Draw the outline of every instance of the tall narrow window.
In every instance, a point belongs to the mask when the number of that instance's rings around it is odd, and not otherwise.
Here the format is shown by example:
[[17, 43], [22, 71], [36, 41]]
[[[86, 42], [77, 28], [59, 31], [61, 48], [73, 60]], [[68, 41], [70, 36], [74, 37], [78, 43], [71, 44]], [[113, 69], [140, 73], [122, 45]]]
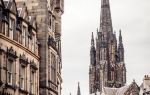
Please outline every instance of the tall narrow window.
[[[3, 57], [1, 50], [0, 52], [0, 67], [2, 67], [2, 55]], [[0, 68], [0, 80], [2, 80], [1, 76], [2, 74], [1, 75], [2, 72]]]
[[20, 88], [23, 89], [24, 89], [25, 85], [24, 86], [25, 80], [25, 66], [21, 65], [20, 66]]
[[25, 45], [28, 49], [29, 45], [28, 42], [29, 36], [27, 28], [24, 29], [25, 33]]
[[56, 83], [56, 58], [54, 54], [52, 52], [51, 55], [51, 78], [52, 82]]
[[13, 35], [15, 23], [14, 19], [10, 18], [9, 23], [9, 36], [12, 40], [13, 39]]
[[25, 40], [26, 28], [27, 27], [23, 26], [22, 35], [22, 43], [24, 47], [25, 45]]
[[22, 42], [21, 33], [22, 32], [18, 31], [18, 42], [21, 43]]
[[33, 94], [34, 94], [34, 71], [31, 70], [30, 73], [30, 93]]
[[7, 75], [8, 73], [7, 79], [9, 84], [12, 85], [12, 81], [13, 71], [13, 61], [12, 60], [8, 60], [7, 67], [8, 71]]
[[2, 26], [1, 25], [2, 29], [1, 31], [2, 33], [3, 34], [5, 35], [5, 23], [3, 22], [1, 22]]
[[114, 81], [114, 71], [111, 71], [111, 80]]
[[52, 31], [55, 32], [55, 19], [56, 18], [52, 17]]
[[8, 37], [9, 37], [8, 24], [6, 23], [4, 23], [4, 34]]
[[0, 6], [0, 31], [2, 34], [2, 8]]
[[32, 52], [34, 52], [35, 48], [35, 35], [32, 35], [32, 44], [31, 42], [32, 46]]
[[50, 62], [51, 59], [50, 54], [50, 50], [48, 50], [48, 78], [50, 81], [51, 69], [51, 60]]

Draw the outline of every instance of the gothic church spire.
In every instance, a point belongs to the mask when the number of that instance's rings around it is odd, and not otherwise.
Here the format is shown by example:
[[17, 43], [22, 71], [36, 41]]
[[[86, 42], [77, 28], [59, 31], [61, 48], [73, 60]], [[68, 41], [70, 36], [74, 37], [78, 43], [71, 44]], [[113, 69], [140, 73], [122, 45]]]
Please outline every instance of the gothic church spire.
[[119, 41], [118, 48], [119, 60], [120, 62], [124, 61], [124, 47], [122, 41], [121, 29], [119, 32]]
[[79, 82], [78, 83], [77, 95], [81, 95]]
[[91, 65], [94, 65], [92, 66], [96, 65], [96, 60], [95, 56], [96, 58], [96, 53], [94, 40], [93, 32], [92, 32], [91, 45], [90, 55], [91, 61]]
[[111, 16], [110, 7], [109, 0], [101, 0], [101, 9], [100, 22], [100, 32], [111, 32], [112, 33], [113, 32], [112, 23]]

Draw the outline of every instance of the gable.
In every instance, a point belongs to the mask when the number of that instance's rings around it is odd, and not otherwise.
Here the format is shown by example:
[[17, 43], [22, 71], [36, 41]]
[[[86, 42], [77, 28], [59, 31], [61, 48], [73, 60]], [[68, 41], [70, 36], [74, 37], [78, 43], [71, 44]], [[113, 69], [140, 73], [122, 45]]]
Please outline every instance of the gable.
[[6, 9], [11, 10], [9, 11], [15, 14], [17, 14], [17, 8], [15, 0], [4, 0], [4, 4]]
[[138, 95], [138, 94], [140, 90], [138, 86], [135, 82], [134, 80], [131, 85], [130, 85], [128, 89], [125, 93], [125, 95]]
[[26, 3], [21, 3], [23, 4], [18, 4], [17, 6], [18, 16], [27, 21], [28, 21], [29, 17], [28, 19], [28, 13], [27, 8], [25, 4]]
[[17, 8], [15, 0], [13, 0], [10, 8], [11, 9], [9, 10], [15, 14], [17, 14]]

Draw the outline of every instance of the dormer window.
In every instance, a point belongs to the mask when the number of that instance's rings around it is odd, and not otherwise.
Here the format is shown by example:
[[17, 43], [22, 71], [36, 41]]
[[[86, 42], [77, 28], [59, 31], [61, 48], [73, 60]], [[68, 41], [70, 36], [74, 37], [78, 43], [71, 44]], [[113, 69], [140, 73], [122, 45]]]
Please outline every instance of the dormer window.
[[15, 27], [14, 29], [15, 25], [15, 20], [11, 18], [10, 17], [9, 24], [9, 36], [12, 40], [13, 39], [13, 35], [14, 31]]

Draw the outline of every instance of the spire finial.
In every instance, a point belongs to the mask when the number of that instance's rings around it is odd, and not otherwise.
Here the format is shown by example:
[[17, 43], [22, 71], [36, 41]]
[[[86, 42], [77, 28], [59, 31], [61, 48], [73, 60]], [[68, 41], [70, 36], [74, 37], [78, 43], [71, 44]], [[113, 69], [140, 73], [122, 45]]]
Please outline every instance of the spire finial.
[[94, 36], [92, 31], [92, 33], [91, 43], [91, 47], [92, 46], [96, 45], [94, 43]]
[[98, 28], [97, 27], [97, 32], [99, 32]]
[[109, 0], [101, 0], [101, 8], [100, 21], [100, 32], [109, 32], [113, 33], [113, 29], [112, 25], [111, 14]]
[[121, 28], [119, 31], [119, 43], [122, 43], [122, 39]]
[[79, 82], [78, 81], [78, 86], [77, 95], [81, 95]]

